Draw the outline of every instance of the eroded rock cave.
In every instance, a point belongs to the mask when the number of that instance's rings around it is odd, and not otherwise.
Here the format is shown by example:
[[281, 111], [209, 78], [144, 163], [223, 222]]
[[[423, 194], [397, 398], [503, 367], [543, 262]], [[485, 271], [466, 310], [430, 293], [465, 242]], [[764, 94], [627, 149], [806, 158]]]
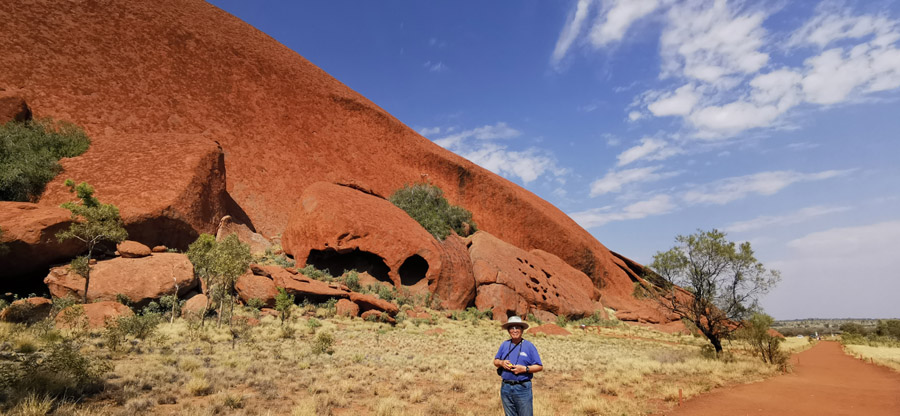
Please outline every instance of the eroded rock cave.
[[359, 272], [367, 272], [378, 280], [393, 284], [389, 276], [390, 269], [385, 263], [383, 258], [373, 253], [356, 249], [346, 252], [340, 252], [332, 248], [328, 248], [324, 250], [318, 250], [314, 249], [310, 250], [306, 263], [315, 267], [320, 270], [326, 270], [333, 276], [339, 276], [343, 274], [345, 270], [355, 270]]
[[398, 272], [401, 281], [401, 285], [406, 286], [413, 286], [425, 279], [429, 266], [425, 259], [418, 255], [413, 255], [406, 259], [399, 269]]

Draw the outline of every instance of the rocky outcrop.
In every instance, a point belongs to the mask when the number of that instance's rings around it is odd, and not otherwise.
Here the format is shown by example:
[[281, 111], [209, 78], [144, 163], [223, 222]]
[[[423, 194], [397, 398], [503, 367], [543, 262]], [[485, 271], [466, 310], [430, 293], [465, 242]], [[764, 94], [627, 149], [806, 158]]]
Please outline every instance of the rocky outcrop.
[[546, 311], [556, 315], [564, 315], [570, 317], [579, 317], [591, 314], [598, 306], [599, 295], [589, 278], [584, 274], [546, 252], [536, 252], [528, 253], [485, 232], [479, 231], [467, 239], [469, 253], [472, 261], [475, 280], [477, 284], [475, 306], [479, 309], [492, 309], [494, 319], [505, 321], [508, 316], [516, 315], [524, 316], [535, 311]]
[[188, 299], [182, 307], [182, 315], [193, 314], [200, 314], [204, 311], [207, 306], [208, 302], [207, 296], [203, 294], [196, 294]]
[[388, 313], [392, 316], [397, 314], [399, 312], [399, 308], [395, 304], [368, 294], [363, 294], [352, 292], [349, 295], [351, 301], [359, 305], [361, 311], [375, 310]]
[[248, 245], [252, 254], [260, 254], [265, 252], [273, 244], [261, 234], [256, 233], [244, 224], [236, 222], [232, 216], [228, 215], [220, 220], [218, 228], [216, 232], [216, 241], [221, 241], [231, 234], [236, 234], [240, 241]]
[[249, 302], [252, 299], [260, 299], [266, 307], [275, 307], [275, 297], [278, 292], [274, 282], [271, 277], [257, 275], [252, 272], [248, 272], [239, 277], [235, 284], [235, 288], [239, 298], [245, 303]]
[[116, 248], [122, 258], [139, 258], [151, 255], [151, 249], [145, 245], [135, 241], [126, 240], [117, 244]]
[[[137, 307], [143, 306], [166, 295], [173, 295], [177, 286], [179, 296], [188, 293], [198, 285], [198, 279], [194, 278], [193, 267], [186, 255], [175, 253], [159, 253], [145, 258], [117, 258], [98, 262], [92, 266], [88, 291], [88, 301], [116, 301], [119, 294], [125, 296]], [[82, 298], [84, 293], [84, 278], [71, 271], [68, 265], [53, 268], [44, 281], [53, 296], [62, 298], [67, 297]]]
[[53, 305], [50, 299], [39, 297], [33, 297], [15, 301], [0, 312], [0, 321], [4, 322], [33, 324], [48, 317], [51, 311]]
[[[134, 315], [133, 311], [128, 307], [118, 302], [110, 301], [104, 301], [100, 302], [70, 306], [64, 309], [57, 315], [55, 319], [57, 327], [64, 328], [68, 328], [79, 327], [82, 323], [86, 323], [89, 328], [94, 329], [105, 327], [108, 322], [112, 322], [120, 317]], [[76, 310], [76, 308], [81, 308], [82, 313]]]
[[0, 284], [10, 286], [14, 283], [5, 280], [45, 270], [49, 265], [66, 261], [74, 257], [83, 250], [76, 240], [69, 240], [60, 244], [55, 234], [68, 228], [71, 223], [71, 212], [62, 208], [41, 206], [33, 203], [9, 202], [0, 202], [0, 227], [3, 231], [0, 242], [8, 248], [6, 255], [0, 254]]
[[[62, 161], [66, 173], [49, 184], [40, 204], [54, 207], [71, 197], [61, 184], [68, 177], [93, 184], [100, 200], [118, 205], [132, 238], [150, 245], [160, 244], [183, 249], [201, 232], [215, 232], [219, 218], [228, 213], [262, 234], [273, 236], [285, 232], [302, 192], [316, 182], [344, 183], [374, 195], [386, 196], [405, 185], [425, 178], [442, 189], [450, 202], [470, 210], [480, 228], [523, 250], [539, 249], [555, 255], [590, 278], [602, 292], [604, 301], [618, 310], [644, 310], [631, 299], [631, 285], [641, 272], [616, 256], [560, 210], [530, 192], [432, 143], [374, 104], [277, 41], [203, 0], [163, 0], [151, 2], [73, 2], [62, 8], [52, 0], [37, 0], [9, 8], [0, 21], [0, 48], [8, 52], [0, 62], [0, 86], [17, 86], [35, 114], [68, 120], [84, 127], [94, 142], [85, 155]], [[302, 242], [295, 239], [296, 256], [307, 258], [309, 254]], [[440, 260], [422, 257], [432, 273]], [[325, 233], [329, 243], [342, 236]], [[440, 273], [428, 276], [428, 285]]]
[[340, 299], [336, 304], [336, 315], [340, 316], [357, 317], [359, 314], [359, 306], [355, 303], [349, 300], [345, 299]]
[[454, 234], [450, 234], [442, 243], [442, 267], [439, 275], [435, 281], [429, 288], [438, 298], [442, 307], [448, 309], [461, 310], [472, 304], [475, 298], [475, 279], [472, 269], [472, 265], [465, 239]]
[[404, 286], [422, 294], [440, 274], [442, 265], [442, 248], [438, 241], [404, 211], [383, 198], [365, 193], [353, 188], [324, 182], [319, 182], [309, 186], [301, 195], [282, 237], [282, 244], [286, 252], [292, 255], [298, 264], [311, 264], [321, 269], [329, 269], [333, 275], [340, 275], [345, 270], [353, 269], [366, 272], [383, 281], [391, 281], [395, 287]]

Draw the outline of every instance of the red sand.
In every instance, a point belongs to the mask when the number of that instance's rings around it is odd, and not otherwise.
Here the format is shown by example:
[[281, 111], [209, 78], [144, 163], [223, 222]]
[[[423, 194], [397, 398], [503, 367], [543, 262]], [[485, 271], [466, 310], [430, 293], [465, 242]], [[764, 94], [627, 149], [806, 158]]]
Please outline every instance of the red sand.
[[794, 416], [817, 415], [840, 415], [895, 416], [900, 415], [900, 374], [884, 368], [862, 362], [843, 353], [840, 344], [833, 342], [822, 342], [811, 349], [792, 357], [795, 372], [762, 382], [723, 389], [691, 400], [665, 414], [698, 416], [707, 415], [789, 415]]

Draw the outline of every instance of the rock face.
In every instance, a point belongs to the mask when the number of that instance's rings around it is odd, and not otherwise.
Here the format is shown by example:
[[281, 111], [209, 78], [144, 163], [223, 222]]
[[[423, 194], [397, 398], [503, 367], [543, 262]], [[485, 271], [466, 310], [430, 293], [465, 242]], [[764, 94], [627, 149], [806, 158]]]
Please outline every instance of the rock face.
[[298, 264], [312, 264], [321, 269], [329, 269], [332, 275], [340, 275], [346, 268], [366, 272], [380, 280], [392, 282], [395, 287], [405, 286], [421, 293], [428, 289], [428, 282], [434, 282], [441, 273], [442, 259], [442, 248], [439, 242], [404, 211], [383, 198], [365, 193], [351, 187], [319, 182], [308, 187], [302, 194], [282, 237], [282, 244], [287, 253], [293, 255]]
[[116, 248], [122, 258], [139, 258], [151, 255], [151, 249], [145, 245], [135, 241], [127, 240], [117, 244]]
[[466, 240], [452, 233], [442, 243], [442, 266], [440, 274], [431, 288], [441, 302], [441, 306], [446, 309], [464, 309], [474, 302], [475, 296], [475, 279], [472, 269], [472, 263], [466, 245]]
[[[640, 277], [640, 268], [616, 256], [561, 211], [526, 190], [439, 147], [277, 41], [203, 0], [163, 0], [151, 2], [73, 2], [62, 8], [52, 0], [36, 0], [7, 9], [0, 20], [0, 48], [8, 52], [0, 62], [0, 88], [17, 87], [36, 115], [64, 119], [83, 126], [94, 142], [84, 155], [63, 161], [66, 174], [52, 181], [39, 204], [54, 207], [71, 197], [61, 184], [68, 177], [93, 184], [101, 201], [118, 204], [131, 237], [146, 244], [184, 248], [201, 232], [214, 232], [219, 218], [228, 213], [264, 235], [278, 235], [286, 230], [304, 190], [317, 182], [345, 183], [383, 197], [426, 176], [443, 190], [450, 202], [470, 210], [480, 228], [523, 250], [539, 249], [555, 255], [590, 278], [608, 304], [622, 310], [641, 310], [642, 302], [631, 298], [632, 282]], [[296, 255], [305, 257], [303, 242], [295, 240]], [[432, 274], [441, 258], [425, 259]], [[332, 245], [340, 235], [322, 234]], [[342, 247], [354, 244], [344, 238]]]
[[17, 300], [5, 308], [0, 313], [0, 321], [15, 323], [24, 323], [31, 324], [42, 320], [49, 316], [53, 305], [50, 299], [38, 297]]
[[[163, 296], [173, 294], [177, 284], [179, 296], [186, 294], [197, 286], [198, 282], [193, 273], [193, 267], [186, 255], [175, 253], [159, 253], [148, 257], [132, 259], [128, 258], [117, 258], [105, 261], [100, 261], [92, 267], [88, 292], [88, 301], [115, 301], [119, 294], [126, 296], [137, 306], [142, 306]], [[44, 281], [54, 297], [73, 297], [82, 299], [84, 291], [84, 278], [70, 271], [68, 266], [54, 267]]]
[[476, 291], [475, 306], [479, 309], [492, 309], [494, 318], [505, 322], [509, 316], [516, 315], [523, 316], [538, 310], [547, 311], [556, 315], [578, 317], [591, 314], [597, 307], [595, 303], [600, 297], [587, 276], [547, 252], [536, 252], [528, 253], [485, 232], [479, 231], [467, 239], [477, 287]]
[[0, 240], [9, 250], [6, 255], [0, 255], [0, 284], [11, 284], [3, 281], [22, 275], [37, 272], [51, 264], [67, 261], [78, 254], [83, 249], [74, 239], [60, 244], [55, 234], [68, 228], [71, 223], [71, 213], [63, 208], [42, 206], [30, 203], [12, 202], [0, 202], [0, 227], [4, 231]]

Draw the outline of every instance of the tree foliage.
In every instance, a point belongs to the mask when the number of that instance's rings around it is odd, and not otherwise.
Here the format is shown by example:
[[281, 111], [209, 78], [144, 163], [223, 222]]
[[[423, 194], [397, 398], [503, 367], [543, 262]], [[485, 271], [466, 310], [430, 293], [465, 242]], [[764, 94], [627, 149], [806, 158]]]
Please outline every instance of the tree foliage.
[[[202, 234], [189, 247], [187, 255], [194, 266], [194, 271], [205, 283], [207, 299], [216, 303], [220, 322], [223, 314], [226, 298], [229, 302], [229, 312], [233, 312], [233, 307], [235, 295], [235, 284], [237, 280], [248, 268], [252, 258], [248, 244], [240, 242], [236, 234], [229, 235], [222, 242], [217, 242], [211, 234]], [[209, 304], [205, 309], [209, 311]]]
[[55, 177], [61, 170], [58, 160], [65, 157], [73, 157], [81, 154], [89, 148], [90, 140], [82, 130], [74, 124], [46, 119], [23, 122], [9, 122], [0, 126], [0, 201], [34, 201], [42, 194], [47, 183]]
[[102, 204], [94, 195], [94, 188], [84, 182], [77, 185], [69, 178], [64, 184], [79, 197], [80, 202], [66, 202], [60, 206], [71, 211], [73, 222], [67, 230], [61, 231], [55, 235], [60, 242], [72, 239], [78, 240], [86, 250], [86, 254], [73, 260], [71, 264], [72, 270], [85, 278], [85, 285], [83, 302], [87, 303], [90, 274], [90, 260], [97, 245], [103, 242], [117, 243], [126, 239], [128, 234], [124, 227], [117, 207], [112, 204]]
[[749, 343], [753, 351], [761, 358], [763, 362], [771, 364], [785, 364], [788, 356], [780, 350], [780, 345], [784, 338], [773, 335], [769, 332], [771, 326], [774, 322], [774, 318], [768, 315], [761, 313], [754, 313], [749, 319], [745, 321], [743, 327], [738, 331], [738, 335]]
[[[717, 353], [722, 352], [721, 339], [736, 329], [758, 309], [758, 297], [767, 292], [780, 280], [779, 271], [768, 270], [755, 258], [749, 242], [738, 245], [725, 239], [726, 234], [714, 229], [710, 231], [698, 230], [696, 234], [676, 236], [677, 245], [666, 252], [657, 252], [650, 267], [672, 286], [659, 288], [660, 294], [657, 298], [666, 309], [694, 323], [715, 348]], [[680, 287], [690, 293], [681, 292]]]
[[430, 184], [420, 183], [419, 184], [407, 185], [395, 192], [389, 199], [392, 203], [405, 211], [437, 239], [442, 240], [446, 238], [452, 230], [461, 236], [467, 236], [477, 231], [477, 227], [472, 218], [471, 212], [459, 206], [452, 205], [444, 198], [442, 190], [438, 187]]
[[278, 292], [275, 297], [275, 308], [279, 313], [282, 326], [286, 320], [290, 318], [291, 309], [295, 302], [295, 298], [293, 294], [289, 294], [284, 288], [279, 287], [277, 290]]

